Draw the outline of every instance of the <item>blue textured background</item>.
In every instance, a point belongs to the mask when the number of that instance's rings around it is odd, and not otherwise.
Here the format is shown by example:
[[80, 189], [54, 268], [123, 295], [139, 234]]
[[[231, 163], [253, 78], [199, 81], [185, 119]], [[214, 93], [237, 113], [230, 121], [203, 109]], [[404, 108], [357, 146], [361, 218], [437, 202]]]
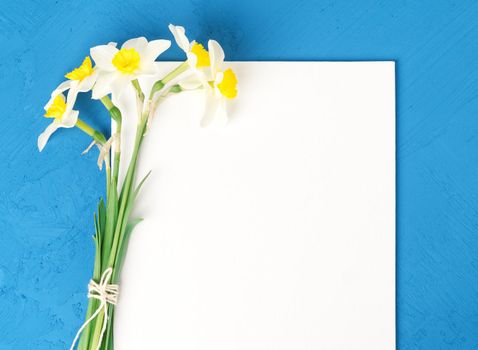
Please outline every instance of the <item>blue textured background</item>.
[[[92, 269], [92, 212], [104, 188], [103, 177], [96, 168], [93, 155], [78, 156], [90, 141], [78, 131], [69, 130], [56, 134], [41, 155], [36, 150], [36, 137], [48, 122], [41, 116], [50, 92], [62, 79], [62, 75], [81, 61], [90, 46], [142, 35], [149, 38], [170, 37], [166, 27], [169, 22], [185, 25], [191, 35], [203, 41], [212, 36], [223, 43], [229, 60], [374, 60], [389, 59], [397, 61], [398, 135], [398, 262], [397, 319], [398, 349], [478, 349], [478, 137], [478, 3], [474, 1], [371, 1], [272, 1], [245, 0], [230, 2], [215, 0], [165, 1], [42, 1], [5, 1], [0, 5], [0, 143], [0, 350], [67, 349], [83, 317], [85, 305], [85, 287]], [[85, 98], [79, 101], [84, 115], [97, 118], [96, 125], [107, 131], [108, 117]], [[178, 60], [183, 56], [175, 47], [163, 57]]]

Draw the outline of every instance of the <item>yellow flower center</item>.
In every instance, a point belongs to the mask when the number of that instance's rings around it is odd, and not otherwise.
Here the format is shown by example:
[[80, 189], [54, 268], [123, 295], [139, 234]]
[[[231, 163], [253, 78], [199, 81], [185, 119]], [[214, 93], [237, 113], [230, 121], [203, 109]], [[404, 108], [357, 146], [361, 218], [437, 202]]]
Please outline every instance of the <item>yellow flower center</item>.
[[210, 66], [210, 59], [208, 51], [202, 45], [198, 43], [194, 43], [194, 44], [191, 49], [191, 53], [193, 53], [197, 58], [196, 68], [197, 67], [205, 67]]
[[137, 70], [139, 66], [140, 62], [140, 56], [138, 52], [133, 48], [129, 49], [123, 48], [117, 52], [112, 61], [112, 64], [121, 72], [125, 74], [130, 74]]
[[87, 56], [84, 60], [81, 65], [65, 75], [66, 78], [72, 80], [76, 80], [80, 81], [94, 73], [93, 72], [93, 69], [91, 60], [89, 56]]
[[48, 118], [53, 118], [59, 120], [61, 120], [62, 117], [65, 112], [66, 108], [66, 104], [63, 96], [61, 95], [57, 95], [47, 110], [44, 116]]
[[237, 93], [237, 81], [238, 83], [235, 73], [231, 70], [233, 69], [228, 69], [223, 72], [223, 77], [222, 81], [218, 84], [217, 83], [217, 88], [220, 90], [221, 94], [228, 98], [232, 98], [236, 97]]

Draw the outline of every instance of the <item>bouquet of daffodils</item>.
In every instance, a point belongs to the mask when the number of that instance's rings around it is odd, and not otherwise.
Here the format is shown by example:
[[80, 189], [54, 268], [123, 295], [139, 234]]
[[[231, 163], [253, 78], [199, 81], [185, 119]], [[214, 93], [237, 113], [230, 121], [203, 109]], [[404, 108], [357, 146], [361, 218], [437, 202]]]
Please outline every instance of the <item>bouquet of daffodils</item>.
[[[65, 75], [67, 79], [54, 90], [45, 108], [45, 116], [53, 121], [38, 138], [38, 146], [40, 151], [44, 148], [51, 135], [59, 129], [76, 127], [91, 137], [92, 142], [85, 152], [96, 146], [99, 150], [98, 165], [101, 171], [104, 164], [106, 179], [106, 200], [100, 199], [94, 218], [95, 231], [94, 240], [96, 249], [92, 279], [88, 286], [89, 301], [85, 322], [78, 331], [71, 347], [83, 350], [96, 349], [113, 349], [113, 334], [114, 306], [117, 302], [119, 290], [118, 283], [130, 235], [141, 219], [130, 217], [137, 195], [147, 176], [136, 182], [136, 169], [143, 139], [159, 103], [172, 94], [199, 89], [206, 95], [206, 110], [200, 124], [206, 125], [214, 118], [219, 118], [223, 122], [227, 121], [226, 101], [235, 97], [237, 93], [237, 78], [232, 70], [223, 68], [225, 54], [217, 41], [209, 40], [207, 50], [200, 44], [187, 38], [183, 27], [170, 25], [170, 29], [177, 44], [186, 54], [187, 59], [154, 83], [149, 92], [142, 88], [141, 77], [157, 75], [160, 63], [156, 61], [159, 55], [170, 47], [170, 40], [147, 41], [144, 37], [128, 40], [119, 49], [115, 43], [93, 47], [81, 65]], [[123, 181], [118, 181], [122, 149], [121, 145], [122, 111], [116, 105], [131, 92], [127, 91], [134, 91], [137, 104], [136, 136], [131, 157]], [[100, 101], [108, 111], [114, 126], [114, 134], [109, 138], [81, 119], [74, 107], [78, 94], [92, 91], [92, 98]]]

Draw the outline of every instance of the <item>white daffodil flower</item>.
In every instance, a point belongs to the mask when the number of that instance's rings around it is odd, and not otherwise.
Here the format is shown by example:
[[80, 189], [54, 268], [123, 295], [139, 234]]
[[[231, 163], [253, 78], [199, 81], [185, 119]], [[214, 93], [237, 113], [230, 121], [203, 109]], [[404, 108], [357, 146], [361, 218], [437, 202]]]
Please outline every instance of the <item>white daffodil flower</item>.
[[205, 126], [209, 125], [212, 121], [214, 119], [218, 120], [219, 124], [225, 125], [228, 121], [226, 104], [227, 100], [235, 98], [237, 94], [237, 79], [235, 73], [229, 68], [223, 71], [223, 67], [225, 56], [224, 51], [218, 42], [214, 40], [208, 40], [208, 48], [210, 60], [210, 74], [208, 77], [208, 82], [204, 86], [207, 95], [205, 112], [200, 125]]
[[210, 66], [210, 58], [208, 53], [203, 46], [195, 41], [189, 41], [185, 34], [185, 29], [181, 26], [177, 26], [170, 24], [169, 28], [177, 44], [186, 54], [187, 58], [187, 62], [192, 69], [201, 68]]
[[[46, 112], [44, 115], [47, 119], [52, 117], [53, 121], [38, 138], [38, 145], [39, 151], [42, 151], [52, 134], [59, 128], [71, 128], [75, 126], [78, 120], [79, 111], [73, 110], [73, 107], [75, 102], [76, 94], [69, 92], [67, 100], [62, 92], [67, 89], [63, 87], [60, 90], [60, 87], [53, 92], [51, 98], [44, 108]], [[57, 91], [61, 90], [61, 92]]]
[[95, 86], [93, 87], [92, 98], [99, 99], [110, 93], [116, 98], [120, 98], [121, 95], [130, 82], [143, 75], [151, 75], [157, 73], [155, 62], [156, 58], [170, 47], [170, 40], [156, 40], [148, 42], [145, 37], [139, 37], [125, 42], [119, 50], [115, 45], [102, 45], [94, 47], [90, 50], [91, 55], [96, 64], [99, 74]]
[[[73, 107], [79, 92], [86, 92], [92, 89], [98, 75], [97, 71], [92, 65], [91, 59], [88, 55], [84, 60], [81, 65], [65, 75], [68, 80], [62, 83], [52, 92], [51, 97], [45, 108], [46, 112], [45, 117], [55, 119], [38, 138], [38, 147], [41, 152], [51, 135], [59, 128], [70, 128], [75, 126], [78, 116], [78, 111], [74, 111]], [[63, 93], [68, 90], [66, 102]]]
[[58, 88], [63, 87], [61, 88], [68, 89], [76, 93], [81, 92], [86, 92], [90, 91], [93, 87], [95, 83], [98, 76], [98, 72], [96, 68], [92, 66], [92, 61], [88, 55], [84, 60], [81, 65], [65, 75], [68, 80], [61, 84]]
[[200, 44], [194, 41], [189, 41], [185, 34], [185, 30], [183, 27], [170, 24], [169, 28], [173, 35], [177, 44], [187, 54], [187, 62], [191, 70], [194, 74], [190, 75], [178, 82], [181, 87], [186, 90], [194, 90], [201, 86], [205, 89], [207, 95], [205, 112], [200, 124], [206, 126], [210, 124], [214, 118], [218, 120], [220, 124], [225, 124], [227, 121], [226, 100], [236, 97], [237, 93], [237, 79], [234, 73], [230, 68], [223, 71], [223, 65], [225, 56], [223, 50], [217, 41], [213, 40], [208, 41], [208, 51]]

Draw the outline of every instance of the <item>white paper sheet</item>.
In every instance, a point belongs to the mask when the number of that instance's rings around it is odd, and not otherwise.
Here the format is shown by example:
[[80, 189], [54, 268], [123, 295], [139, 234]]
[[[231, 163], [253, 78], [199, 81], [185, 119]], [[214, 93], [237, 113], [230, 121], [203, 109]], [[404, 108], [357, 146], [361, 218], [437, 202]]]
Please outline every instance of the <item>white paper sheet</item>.
[[[162, 105], [144, 144], [139, 171], [140, 176], [152, 171], [138, 202], [136, 214], [145, 218], [133, 233], [121, 282], [121, 294], [116, 316], [115, 342], [117, 350], [157, 349], [178, 350], [273, 350], [356, 350], [395, 350], [395, 67], [393, 62], [250, 62], [231, 64], [239, 78], [239, 96], [231, 106], [231, 119], [227, 128], [196, 128], [203, 104], [201, 93], [185, 93], [171, 98]], [[132, 132], [124, 135], [126, 143], [131, 142]], [[128, 116], [131, 128], [135, 118]]]

